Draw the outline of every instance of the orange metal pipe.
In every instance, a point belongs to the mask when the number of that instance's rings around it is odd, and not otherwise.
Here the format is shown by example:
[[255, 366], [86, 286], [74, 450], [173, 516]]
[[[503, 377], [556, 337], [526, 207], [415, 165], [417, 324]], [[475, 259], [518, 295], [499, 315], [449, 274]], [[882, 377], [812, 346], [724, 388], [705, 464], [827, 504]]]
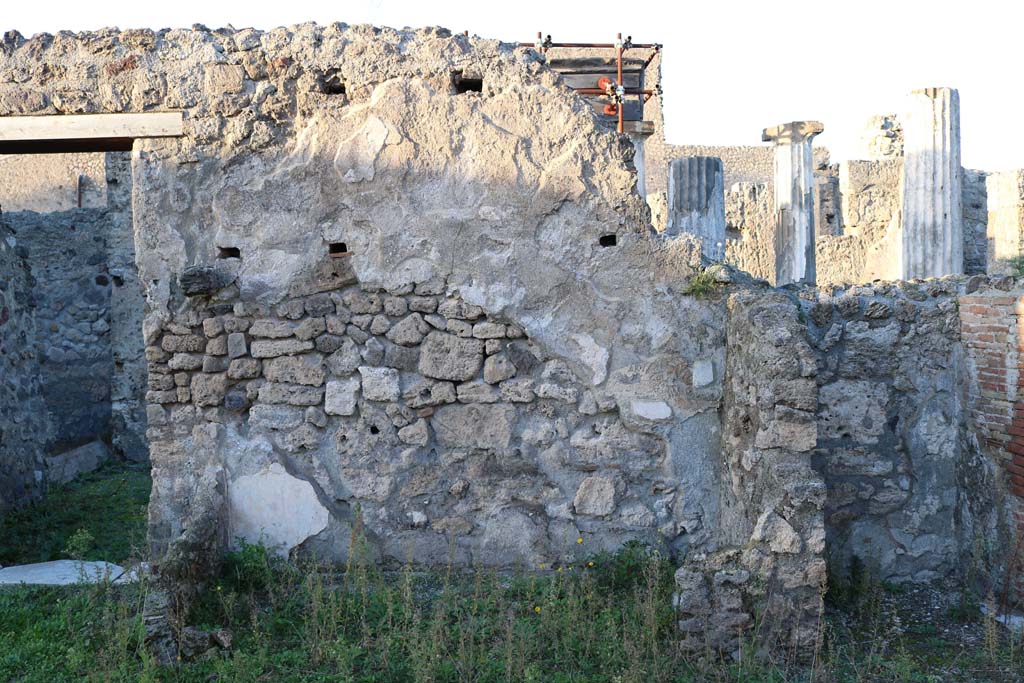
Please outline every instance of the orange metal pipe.
[[[622, 75], [622, 61], [623, 49], [621, 41], [621, 31], [617, 35], [618, 42], [617, 51], [617, 88], [623, 88]], [[619, 101], [618, 112], [618, 131], [620, 134], [624, 133], [624, 120], [622, 103]]]
[[[596, 88], [574, 88], [575, 91], [581, 94], [590, 95], [602, 95], [607, 94], [607, 91], [603, 89], [594, 87]], [[655, 90], [630, 88], [624, 88], [624, 94], [629, 95], [647, 95], [649, 96], [655, 94]]]

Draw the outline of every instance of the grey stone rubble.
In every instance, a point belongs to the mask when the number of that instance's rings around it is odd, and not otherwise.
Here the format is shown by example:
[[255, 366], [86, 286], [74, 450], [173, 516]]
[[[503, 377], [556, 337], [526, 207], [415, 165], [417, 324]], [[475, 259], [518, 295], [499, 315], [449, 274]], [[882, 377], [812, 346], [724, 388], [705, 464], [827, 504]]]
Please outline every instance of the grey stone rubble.
[[[676, 558], [680, 636], [687, 647], [730, 651], [762, 615], [764, 642], [804, 649], [819, 636], [823, 589], [860, 559], [895, 583], [968, 573], [996, 586], [1007, 557], [974, 553], [976, 538], [1008, 539], [1006, 481], [976, 435], [962, 387], [976, 381], [959, 336], [958, 300], [969, 291], [1022, 291], [1013, 278], [949, 278], [844, 288], [807, 288], [825, 243], [844, 249], [844, 272], [863, 274], [898, 224], [906, 122], [886, 118], [873, 125], [878, 160], [836, 172], [809, 144], [821, 126], [807, 121], [768, 131], [780, 163], [771, 190], [750, 181], [772, 161], [766, 147], [740, 173], [710, 162], [696, 193], [658, 204], [669, 165], [656, 98], [653, 135], [617, 136], [534, 50], [433, 29], [399, 31], [361, 26], [307, 24], [265, 32], [250, 30], [105, 31], [25, 38], [10, 32], [0, 44], [0, 116], [182, 111], [184, 136], [136, 140], [130, 160], [111, 157], [106, 207], [5, 215], [0, 251], [0, 361], [9, 380], [0, 387], [0, 491], [4, 508], [24, 503], [72, 470], [52, 457], [149, 452], [153, 477], [148, 543], [163, 587], [146, 612], [154, 641], [166, 644], [171, 611], [239, 540], [264, 543], [283, 556], [309, 554], [344, 562], [358, 509], [372, 554], [378, 561], [499, 566], [569, 564], [633, 540], [649, 543]], [[778, 290], [730, 267], [715, 270], [714, 290], [696, 297], [690, 284], [712, 254], [694, 233], [658, 234], [658, 216], [696, 206], [699, 235], [721, 235], [719, 194], [725, 184], [726, 254], [756, 276], [795, 283]], [[1019, 177], [1004, 181], [1007, 233]], [[748, 230], [759, 246], [737, 249], [729, 232]], [[454, 87], [457, 75], [481, 81], [479, 93]], [[858, 188], [863, 204], [844, 205], [842, 188]], [[62, 243], [73, 251], [62, 265], [48, 256]], [[834, 228], [855, 217], [860, 236]], [[60, 393], [61, 378], [85, 377], [90, 377]]]

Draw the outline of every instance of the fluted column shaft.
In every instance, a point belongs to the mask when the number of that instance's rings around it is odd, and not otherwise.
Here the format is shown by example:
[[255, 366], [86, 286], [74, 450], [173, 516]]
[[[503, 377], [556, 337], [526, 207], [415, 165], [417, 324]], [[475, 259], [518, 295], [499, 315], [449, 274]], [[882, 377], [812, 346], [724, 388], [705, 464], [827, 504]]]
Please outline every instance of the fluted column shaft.
[[910, 95], [907, 111], [903, 119], [904, 147], [904, 166], [902, 204], [902, 245], [900, 257], [900, 272], [903, 279], [939, 277], [963, 272], [963, 239], [962, 172], [960, 158], [959, 96], [957, 90], [950, 88], [928, 88], [915, 91]]
[[761, 140], [775, 142], [774, 185], [776, 220], [775, 247], [776, 286], [799, 282], [814, 283], [816, 275], [815, 264], [815, 220], [813, 138], [824, 130], [822, 123], [811, 121], [784, 123], [764, 130]]
[[666, 234], [673, 236], [683, 233], [694, 234], [701, 239], [703, 256], [714, 261], [722, 261], [725, 255], [725, 213], [723, 164], [720, 158], [693, 156], [674, 159], [669, 164], [668, 202], [669, 206]]

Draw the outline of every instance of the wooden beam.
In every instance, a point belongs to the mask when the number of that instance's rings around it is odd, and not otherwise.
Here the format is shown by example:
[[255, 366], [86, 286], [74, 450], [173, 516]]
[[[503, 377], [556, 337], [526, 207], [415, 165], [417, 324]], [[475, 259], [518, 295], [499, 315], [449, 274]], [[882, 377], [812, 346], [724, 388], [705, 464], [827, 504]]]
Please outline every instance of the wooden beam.
[[128, 139], [159, 137], [174, 137], [183, 135], [183, 114], [179, 112], [160, 112], [153, 113], [65, 115], [0, 117], [0, 142], [59, 140]]

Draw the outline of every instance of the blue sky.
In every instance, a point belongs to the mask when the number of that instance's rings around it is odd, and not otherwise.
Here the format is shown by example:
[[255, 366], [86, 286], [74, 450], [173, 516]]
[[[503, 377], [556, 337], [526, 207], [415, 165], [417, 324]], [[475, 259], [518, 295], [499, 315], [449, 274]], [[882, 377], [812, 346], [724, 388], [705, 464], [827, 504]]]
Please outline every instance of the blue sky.
[[399, 27], [433, 25], [510, 41], [529, 40], [540, 30], [559, 41], [609, 42], [619, 30], [639, 41], [665, 44], [663, 74], [667, 136], [673, 143], [760, 144], [760, 129], [786, 120], [813, 119], [824, 121], [826, 131], [817, 140], [832, 150], [834, 161], [850, 157], [865, 120], [874, 113], [899, 113], [904, 94], [915, 88], [946, 85], [960, 89], [963, 164], [986, 171], [1024, 167], [1024, 89], [1019, 85], [1024, 41], [1019, 36], [1024, 20], [1024, 4], [1013, 0], [930, 1], [914, 0], [777, 1], [719, 0], [698, 3], [674, 2], [438, 2], [387, 0], [261, 2], [257, 0], [177, 0], [173, 2], [7, 2], [0, 16], [0, 30], [16, 29], [25, 34], [98, 28], [103, 26], [163, 28], [193, 25], [270, 28], [304, 21], [366, 23]]

